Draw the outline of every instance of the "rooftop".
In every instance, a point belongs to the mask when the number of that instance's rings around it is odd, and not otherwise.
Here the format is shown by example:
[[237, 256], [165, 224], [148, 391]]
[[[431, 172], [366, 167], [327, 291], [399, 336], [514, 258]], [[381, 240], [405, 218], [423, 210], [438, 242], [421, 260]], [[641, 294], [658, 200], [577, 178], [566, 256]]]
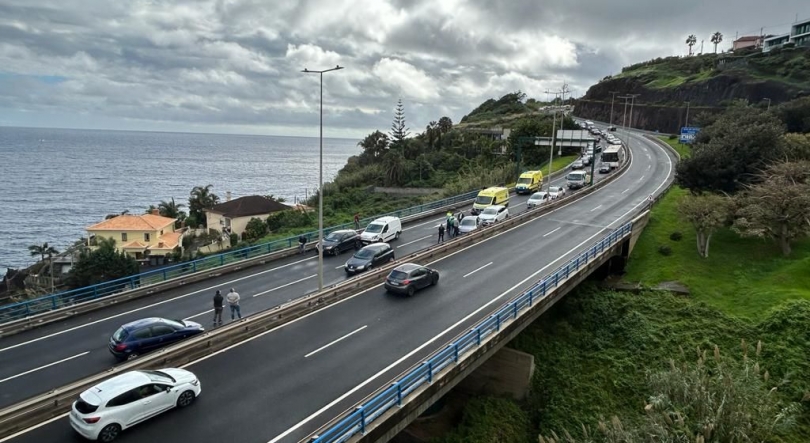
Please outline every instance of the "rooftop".
[[94, 225], [87, 227], [86, 230], [91, 231], [156, 231], [164, 228], [174, 223], [177, 219], [151, 214], [136, 215], [124, 214], [108, 219]]
[[223, 215], [230, 218], [246, 217], [258, 215], [263, 215], [290, 209], [290, 206], [284, 204], [267, 198], [263, 196], [254, 195], [237, 198], [233, 200], [216, 205], [206, 211]]

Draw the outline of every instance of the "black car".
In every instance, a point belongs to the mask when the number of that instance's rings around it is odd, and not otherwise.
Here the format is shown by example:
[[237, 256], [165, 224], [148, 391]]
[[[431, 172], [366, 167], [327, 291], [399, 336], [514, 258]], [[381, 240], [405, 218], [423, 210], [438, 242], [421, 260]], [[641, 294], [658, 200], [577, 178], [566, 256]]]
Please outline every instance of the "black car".
[[118, 360], [125, 360], [174, 343], [184, 339], [204, 332], [204, 328], [198, 323], [186, 320], [173, 320], [154, 317], [134, 321], [123, 325], [114, 333], [109, 342], [109, 350]]
[[[360, 241], [360, 236], [355, 230], [338, 230], [332, 232], [325, 237], [323, 242], [324, 246], [324, 255], [332, 255], [336, 256], [343, 252], [353, 249], [359, 249], [362, 245]], [[316, 250], [318, 249], [320, 245], [316, 245]]]
[[610, 168], [609, 164], [605, 163], [602, 163], [599, 169], [599, 172], [602, 173], [608, 173], [610, 172]]
[[386, 243], [375, 243], [364, 247], [358, 251], [345, 263], [344, 268], [347, 274], [353, 274], [369, 270], [378, 265], [386, 263], [395, 259], [394, 252], [390, 245]]
[[416, 291], [423, 288], [437, 284], [439, 279], [439, 274], [436, 270], [416, 264], [411, 263], [407, 263], [396, 267], [390, 272], [384, 284], [385, 289], [390, 292], [404, 294], [408, 296], [413, 296]]

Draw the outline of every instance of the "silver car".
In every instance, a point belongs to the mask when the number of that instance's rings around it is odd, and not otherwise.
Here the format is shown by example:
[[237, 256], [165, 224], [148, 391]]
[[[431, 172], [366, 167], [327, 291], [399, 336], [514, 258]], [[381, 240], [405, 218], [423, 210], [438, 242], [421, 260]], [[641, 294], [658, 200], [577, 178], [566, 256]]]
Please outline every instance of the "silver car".
[[545, 203], [550, 200], [548, 193], [544, 191], [540, 191], [542, 192], [537, 192], [532, 195], [527, 201], [527, 208], [531, 209], [539, 206]]

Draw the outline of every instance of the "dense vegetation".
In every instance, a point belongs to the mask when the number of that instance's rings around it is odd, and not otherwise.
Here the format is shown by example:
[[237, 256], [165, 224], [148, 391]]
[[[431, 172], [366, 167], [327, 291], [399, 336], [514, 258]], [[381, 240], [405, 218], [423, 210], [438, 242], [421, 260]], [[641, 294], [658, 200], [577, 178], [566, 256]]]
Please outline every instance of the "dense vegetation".
[[[692, 83], [699, 83], [720, 75], [727, 75], [746, 81], [770, 80], [781, 83], [810, 87], [810, 50], [803, 48], [786, 48], [764, 53], [760, 51], [744, 51], [733, 54], [707, 54], [684, 57], [675, 56], [655, 59], [625, 67], [620, 74], [608, 78], [618, 79], [625, 78], [635, 79], [649, 89], [671, 88]], [[723, 60], [722, 65], [718, 64], [718, 60]]]
[[[649, 225], [637, 243], [623, 279], [648, 287], [675, 280], [691, 289], [688, 297], [647, 289], [638, 294], [610, 292], [585, 283], [514, 340], [511, 346], [534, 355], [536, 367], [530, 397], [523, 403], [482, 397], [468, 403], [460, 426], [437, 442], [624, 442], [647, 441], [676, 442], [810, 441], [810, 266], [810, 142], [806, 122], [810, 121], [810, 99], [801, 99], [766, 111], [737, 103], [720, 115], [702, 116], [703, 130], [691, 150], [670, 139], [684, 159], [677, 169], [677, 183], [653, 210]], [[504, 427], [500, 416], [489, 414], [494, 404], [513, 415]]]

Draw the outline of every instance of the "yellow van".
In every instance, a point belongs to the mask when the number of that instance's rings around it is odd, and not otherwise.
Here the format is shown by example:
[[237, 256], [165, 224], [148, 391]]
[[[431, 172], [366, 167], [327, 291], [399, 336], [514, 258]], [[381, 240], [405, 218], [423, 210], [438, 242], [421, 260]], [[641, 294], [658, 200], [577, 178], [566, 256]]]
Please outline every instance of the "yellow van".
[[504, 187], [490, 187], [480, 191], [475, 201], [471, 212], [474, 216], [480, 213], [489, 206], [496, 205], [508, 206], [509, 198], [509, 190]]
[[517, 194], [529, 194], [538, 191], [543, 181], [543, 175], [541, 171], [527, 171], [522, 173], [517, 181], [515, 189]]

